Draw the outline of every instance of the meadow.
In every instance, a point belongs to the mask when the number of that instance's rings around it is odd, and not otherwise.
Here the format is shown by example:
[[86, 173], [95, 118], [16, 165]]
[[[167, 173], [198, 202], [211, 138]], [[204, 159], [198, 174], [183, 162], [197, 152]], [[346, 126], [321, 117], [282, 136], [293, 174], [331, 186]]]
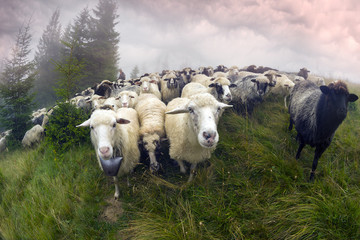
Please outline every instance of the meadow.
[[[106, 176], [100, 170], [91, 143], [79, 143], [60, 157], [43, 143], [35, 148], [5, 153], [0, 156], [0, 239], [273, 239], [360, 239], [360, 100], [350, 105], [347, 118], [338, 129], [330, 146], [320, 159], [314, 183], [308, 181], [314, 152], [313, 148], [306, 145], [299, 160], [294, 160], [298, 144], [296, 140], [296, 130], [288, 131], [289, 115], [284, 107], [283, 98], [269, 97], [255, 109], [253, 115], [247, 119], [237, 115], [231, 110], [226, 110], [218, 126], [220, 138], [217, 148], [210, 159], [198, 167], [197, 174], [193, 182], [187, 183], [188, 175], [182, 175], [177, 165], [169, 158], [165, 142], [159, 155], [160, 171], [155, 175], [150, 174], [146, 157], [129, 177], [131, 187], [126, 186], [126, 177], [120, 181], [121, 196], [119, 201], [113, 201], [114, 189], [111, 178]], [[360, 85], [349, 84], [350, 91], [360, 96]]]

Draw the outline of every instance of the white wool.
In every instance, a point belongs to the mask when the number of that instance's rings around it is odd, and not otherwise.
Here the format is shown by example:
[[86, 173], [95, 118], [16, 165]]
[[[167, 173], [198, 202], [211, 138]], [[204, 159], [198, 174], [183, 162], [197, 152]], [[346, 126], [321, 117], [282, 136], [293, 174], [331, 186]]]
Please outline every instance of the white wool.
[[22, 145], [25, 147], [30, 147], [36, 144], [40, 143], [44, 136], [44, 129], [43, 127], [39, 125], [36, 125], [26, 132], [22, 140]]

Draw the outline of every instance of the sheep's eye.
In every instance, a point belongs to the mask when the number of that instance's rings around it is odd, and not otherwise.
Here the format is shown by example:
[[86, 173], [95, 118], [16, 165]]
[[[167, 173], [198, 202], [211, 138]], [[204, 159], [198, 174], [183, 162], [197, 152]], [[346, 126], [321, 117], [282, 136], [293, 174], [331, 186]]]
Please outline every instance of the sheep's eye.
[[94, 130], [94, 127], [92, 126], [89, 127], [91, 128], [89, 129]]
[[221, 107], [218, 107], [217, 110], [217, 112], [220, 112], [221, 111]]
[[194, 112], [193, 108], [189, 107], [189, 109], [188, 107], [189, 113], [194, 113]]
[[116, 127], [116, 123], [114, 123], [113, 126], [114, 129]]
[[129, 96], [130, 98], [134, 98], [134, 96]]

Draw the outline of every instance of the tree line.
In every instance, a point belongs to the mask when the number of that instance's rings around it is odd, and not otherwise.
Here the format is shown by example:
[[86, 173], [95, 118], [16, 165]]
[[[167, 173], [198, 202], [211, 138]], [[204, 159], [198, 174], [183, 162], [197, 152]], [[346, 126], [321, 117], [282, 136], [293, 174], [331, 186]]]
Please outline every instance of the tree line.
[[4, 66], [0, 76], [0, 130], [12, 129], [12, 140], [20, 141], [31, 124], [30, 119], [31, 112], [35, 108], [49, 107], [53, 105], [59, 100], [66, 100], [73, 96], [77, 91], [93, 85], [104, 79], [113, 81], [117, 79], [119, 73], [117, 64], [119, 59], [118, 46], [120, 35], [114, 28], [118, 23], [117, 5], [115, 0], [100, 0], [94, 9], [84, 8], [73, 21], [64, 28], [60, 25], [60, 8], [54, 11], [39, 41], [34, 59], [29, 59], [32, 36], [30, 32], [31, 20], [24, 24], [19, 29], [14, 46], [11, 51], [10, 57], [4, 60]]

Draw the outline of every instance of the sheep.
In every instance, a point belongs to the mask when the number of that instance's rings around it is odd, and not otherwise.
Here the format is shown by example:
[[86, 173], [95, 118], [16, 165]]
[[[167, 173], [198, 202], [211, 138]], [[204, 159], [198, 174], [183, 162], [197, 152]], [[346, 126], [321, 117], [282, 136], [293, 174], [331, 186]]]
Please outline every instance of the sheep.
[[159, 165], [156, 159], [155, 151], [160, 148], [160, 142], [161, 138], [165, 137], [164, 121], [165, 117], [165, 113], [166, 105], [153, 94], [149, 94], [143, 93], [138, 97], [138, 101], [134, 109], [138, 112], [140, 124], [140, 137], [144, 147], [148, 153], [150, 160], [150, 170], [152, 173], [157, 171], [159, 169]]
[[46, 113], [46, 108], [42, 108], [37, 110], [32, 113], [32, 120], [31, 120], [34, 125], [41, 124], [43, 122], [44, 116]]
[[94, 90], [94, 94], [95, 94], [106, 97], [107, 98], [111, 96], [111, 94], [112, 88], [114, 83], [108, 80], [104, 80], [99, 84], [95, 84], [92, 89]]
[[359, 98], [354, 94], [349, 94], [346, 84], [342, 81], [337, 81], [325, 86], [318, 87], [315, 83], [308, 81], [303, 81], [295, 85], [290, 95], [289, 111], [290, 115], [290, 119], [289, 130], [291, 130], [294, 124], [297, 131], [297, 139], [300, 144], [296, 155], [296, 159], [299, 159], [302, 150], [306, 144], [316, 148], [313, 160], [312, 169], [310, 176], [310, 181], [314, 180], [316, 170], [319, 158], [329, 146], [337, 128], [347, 116], [347, 108], [348, 102], [354, 102]]
[[161, 80], [161, 91], [162, 99], [164, 102], [166, 104], [173, 99], [180, 96], [182, 90], [185, 85], [185, 83], [182, 78], [179, 78], [173, 71], [164, 75]]
[[119, 101], [120, 107], [125, 108], [134, 108], [137, 102], [138, 94], [136, 92], [132, 91], [122, 91], [121, 93], [120, 91], [118, 98], [117, 98]]
[[158, 87], [157, 82], [154, 80], [152, 80], [148, 77], [142, 77], [136, 84], [141, 86], [140, 93], [140, 95], [144, 93], [149, 93], [154, 94], [157, 98], [161, 100], [161, 94]]
[[22, 143], [23, 147], [31, 147], [36, 144], [40, 143], [44, 136], [44, 128], [38, 124], [34, 126], [31, 129], [26, 132], [22, 140]]
[[235, 81], [233, 80], [232, 82], [235, 82], [236, 80], [251, 76], [254, 78], [265, 76], [266, 77], [269, 79], [269, 86], [273, 87], [274, 86], [276, 85], [276, 79], [281, 76], [277, 71], [273, 70], [269, 70], [263, 73], [254, 73], [246, 71], [241, 71], [238, 73], [238, 77]]
[[6, 137], [1, 137], [0, 140], [0, 153], [6, 150]]
[[313, 82], [317, 85], [320, 86], [325, 85], [325, 82], [323, 77], [318, 76], [311, 74], [307, 74], [310, 72], [309, 70], [305, 68], [301, 68], [298, 73], [297, 75], [302, 77], [306, 80], [312, 81]]
[[195, 82], [191, 82], [191, 83], [186, 84], [182, 91], [181, 98], [189, 98], [194, 95], [196, 94], [203, 93], [207, 93], [209, 92], [209, 88], [205, 87], [203, 84]]
[[190, 183], [193, 179], [197, 164], [210, 158], [211, 154], [215, 149], [220, 136], [217, 131], [217, 126], [222, 110], [232, 106], [217, 101], [210, 93], [201, 93], [188, 98], [178, 98], [174, 99], [168, 104], [166, 109], [165, 126], [166, 131], [170, 144], [169, 154], [171, 158], [177, 161], [180, 167], [181, 174], [187, 172], [183, 163], [185, 161], [191, 163], [190, 175], [188, 181]]
[[106, 99], [105, 100], [102, 105], [103, 106], [111, 106], [114, 111], [115, 111], [119, 108], [121, 108], [121, 105], [119, 99], [118, 99], [114, 97], [110, 97]]
[[[232, 97], [230, 89], [236, 87], [236, 84], [230, 83], [230, 80], [224, 77], [208, 77], [202, 74], [199, 74], [194, 76], [192, 83], [199, 83], [203, 85], [208, 88], [208, 92], [214, 96], [217, 100], [222, 102], [227, 103], [231, 101]], [[192, 94], [196, 91], [192, 90], [188, 90], [191, 88], [187, 86], [187, 89], [183, 95], [182, 93], [182, 97], [186, 97], [191, 95], [188, 94]], [[200, 87], [196, 87], [197, 90]], [[201, 92], [203, 92], [202, 89]]]
[[218, 72], [222, 72], [225, 73], [229, 71], [229, 70], [226, 66], [222, 65], [218, 65], [214, 70], [214, 73]]
[[287, 108], [287, 98], [290, 94], [290, 93], [293, 88], [295, 84], [285, 75], [281, 75], [280, 77], [277, 77], [277, 81], [275, 87], [271, 88], [270, 92], [274, 94], [284, 96], [284, 103], [286, 110]]
[[140, 152], [138, 147], [139, 133], [139, 125], [137, 113], [134, 109], [128, 108], [120, 108], [117, 112], [110, 110], [106, 110], [100, 109], [93, 112], [89, 119], [76, 126], [79, 127], [90, 127], [91, 142], [92, 142], [100, 168], [106, 175], [113, 176], [115, 188], [114, 198], [118, 199], [120, 195], [118, 184], [118, 176], [122, 176], [133, 171], [140, 159]]
[[191, 82], [192, 78], [196, 73], [197, 72], [191, 69], [192, 68], [186, 67], [188, 68], [184, 68], [180, 73], [180, 77], [181, 76], [185, 84], [187, 84]]
[[203, 74], [209, 77], [211, 77], [214, 73], [214, 69], [210, 66], [208, 67], [199, 67], [199, 71], [198, 69], [199, 74]]
[[245, 117], [247, 112], [250, 116], [252, 114], [254, 105], [257, 103], [262, 101], [265, 94], [269, 92], [269, 88], [271, 87], [269, 79], [263, 75], [257, 76], [250, 75], [244, 78], [237, 80], [233, 83], [237, 85], [235, 88], [231, 88], [232, 99], [231, 103], [234, 105], [234, 109], [239, 113], [242, 113]]

